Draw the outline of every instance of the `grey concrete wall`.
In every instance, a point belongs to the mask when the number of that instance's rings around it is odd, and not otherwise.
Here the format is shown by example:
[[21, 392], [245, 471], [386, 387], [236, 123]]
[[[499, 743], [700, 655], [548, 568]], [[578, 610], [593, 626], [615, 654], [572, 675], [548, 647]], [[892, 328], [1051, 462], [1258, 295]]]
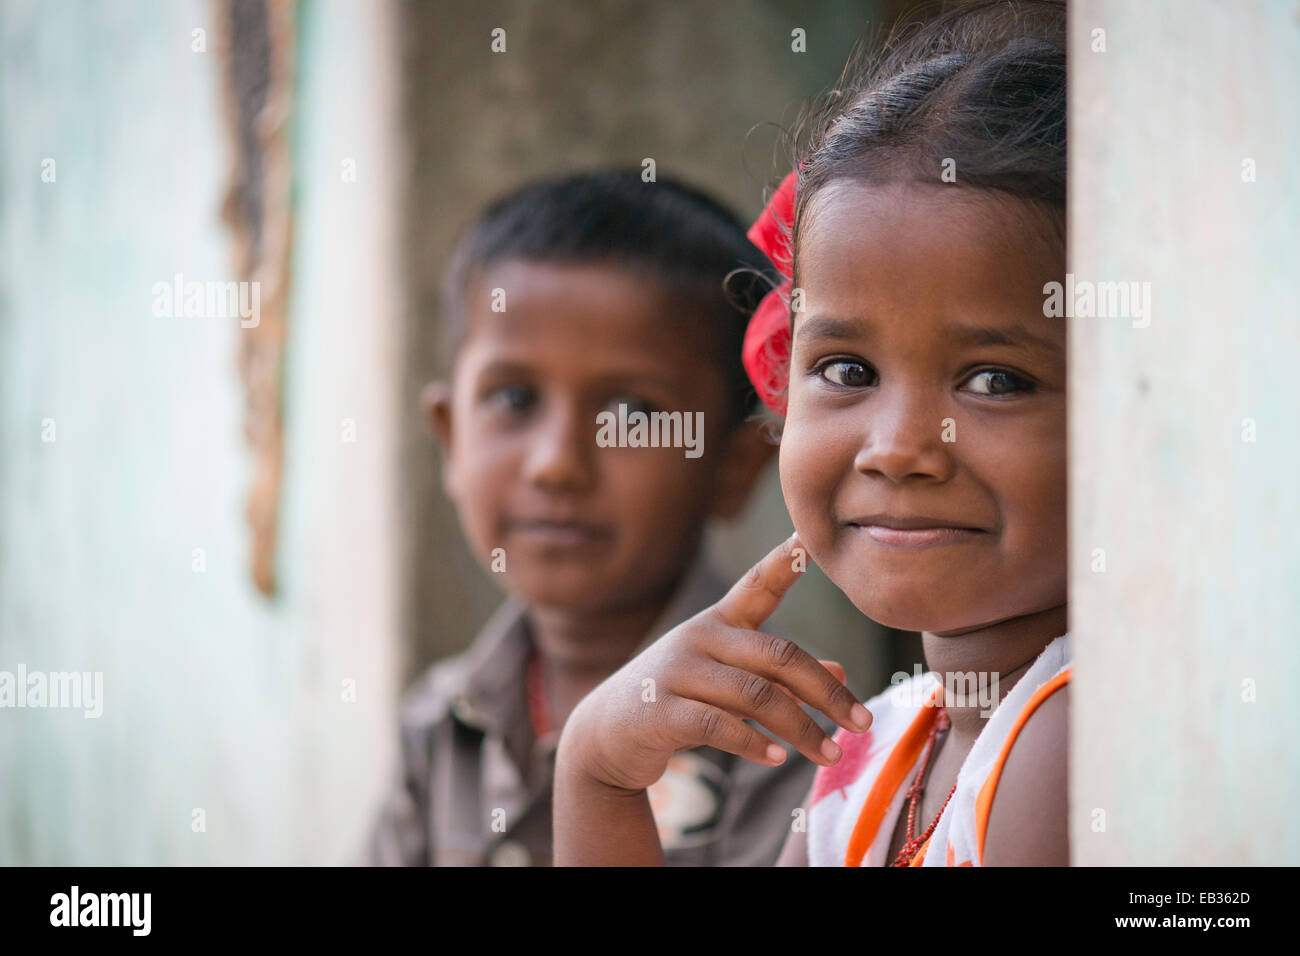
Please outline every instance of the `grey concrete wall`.
[[1300, 617], [1300, 447], [1294, 429], [1300, 394], [1296, 285], [1300, 206], [1293, 165], [1300, 152], [1300, 16], [1294, 3], [1130, 2], [1075, 0], [1071, 16], [1071, 270], [1081, 281], [1146, 281], [1152, 290], [1150, 317], [1071, 319], [1071, 590], [1076, 662], [1072, 694], [1071, 832], [1073, 861], [1082, 864], [1300, 864], [1300, 823], [1292, 810], [1300, 789], [1300, 753], [1290, 687], [1300, 669], [1296, 624]]

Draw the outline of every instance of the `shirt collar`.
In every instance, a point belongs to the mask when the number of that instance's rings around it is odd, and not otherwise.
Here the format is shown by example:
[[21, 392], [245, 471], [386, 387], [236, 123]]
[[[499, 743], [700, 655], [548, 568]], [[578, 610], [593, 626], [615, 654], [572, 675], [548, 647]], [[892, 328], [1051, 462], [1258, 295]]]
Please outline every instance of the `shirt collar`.
[[[499, 607], [482, 629], [472, 645], [444, 675], [442, 689], [450, 701], [455, 714], [463, 723], [503, 735], [520, 721], [528, 721], [526, 685], [527, 664], [533, 648], [526, 617], [526, 604], [512, 596]], [[638, 654], [669, 630], [713, 604], [726, 593], [728, 584], [703, 557], [696, 557], [664, 610], [633, 653]]]

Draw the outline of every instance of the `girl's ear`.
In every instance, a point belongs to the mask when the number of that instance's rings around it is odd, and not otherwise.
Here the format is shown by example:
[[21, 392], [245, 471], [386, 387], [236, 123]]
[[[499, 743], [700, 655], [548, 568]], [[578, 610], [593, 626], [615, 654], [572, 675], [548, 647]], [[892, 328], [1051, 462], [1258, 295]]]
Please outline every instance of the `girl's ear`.
[[727, 520], [735, 518], [743, 509], [760, 474], [778, 448], [772, 441], [770, 425], [760, 420], [748, 420], [734, 428], [727, 440], [719, 472], [711, 515]]
[[420, 396], [420, 403], [427, 425], [439, 444], [443, 459], [442, 474], [444, 486], [450, 495], [451, 463], [453, 446], [452, 421], [452, 388], [447, 382], [435, 381], [424, 386]]

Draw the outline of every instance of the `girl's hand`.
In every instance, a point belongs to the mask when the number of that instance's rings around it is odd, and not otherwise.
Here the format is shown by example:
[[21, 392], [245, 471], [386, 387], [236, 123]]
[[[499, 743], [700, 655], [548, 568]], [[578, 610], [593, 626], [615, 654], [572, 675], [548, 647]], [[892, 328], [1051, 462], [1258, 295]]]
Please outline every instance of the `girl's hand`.
[[560, 759], [569, 768], [597, 783], [623, 791], [641, 791], [660, 778], [675, 751], [706, 745], [773, 767], [787, 759], [785, 750], [743, 721], [750, 718], [821, 766], [833, 765], [840, 757], [840, 749], [798, 705], [804, 701], [853, 733], [867, 730], [872, 717], [832, 671], [790, 641], [758, 631], [806, 565], [806, 555], [794, 535], [758, 563], [719, 602], [670, 631], [590, 693], [571, 714], [564, 728]]

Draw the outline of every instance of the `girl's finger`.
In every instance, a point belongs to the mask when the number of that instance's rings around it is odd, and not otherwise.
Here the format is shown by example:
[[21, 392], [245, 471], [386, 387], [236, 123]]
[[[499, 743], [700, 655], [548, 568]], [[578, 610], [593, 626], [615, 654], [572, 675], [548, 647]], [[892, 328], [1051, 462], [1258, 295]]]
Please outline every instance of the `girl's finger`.
[[828, 660], [818, 659], [818, 662], [829, 671], [843, 684], [847, 685], [847, 676], [844, 668], [839, 662]]
[[705, 745], [742, 757], [763, 766], [777, 766], [784, 762], [787, 755], [784, 749], [737, 717], [720, 708], [698, 701], [675, 697], [669, 709], [667, 718], [671, 733], [677, 738], [681, 749]]
[[[842, 665], [834, 661], [822, 659], [817, 660], [824, 667], [843, 684], [847, 684], [846, 672]], [[801, 699], [787, 688], [782, 685], [777, 685], [784, 693], [799, 704], [807, 707], [807, 702]]]
[[820, 711], [849, 731], [856, 733], [864, 732], [870, 725], [871, 715], [840, 680], [818, 661], [791, 641], [765, 633], [733, 628], [725, 639], [715, 641], [711, 646], [711, 653], [715, 660], [739, 670], [764, 677], [787, 688], [804, 703]]
[[675, 688], [673, 692], [684, 698], [714, 707], [736, 716], [753, 720], [776, 737], [789, 743], [810, 760], [823, 766], [833, 765], [839, 757], [840, 749], [805, 711], [799, 707], [791, 694], [779, 685], [760, 675], [711, 661], [705, 666], [695, 671]]
[[712, 609], [724, 622], [733, 627], [752, 629], [758, 629], [774, 611], [788, 590], [806, 568], [807, 556], [795, 534], [775, 548], [738, 581]]

